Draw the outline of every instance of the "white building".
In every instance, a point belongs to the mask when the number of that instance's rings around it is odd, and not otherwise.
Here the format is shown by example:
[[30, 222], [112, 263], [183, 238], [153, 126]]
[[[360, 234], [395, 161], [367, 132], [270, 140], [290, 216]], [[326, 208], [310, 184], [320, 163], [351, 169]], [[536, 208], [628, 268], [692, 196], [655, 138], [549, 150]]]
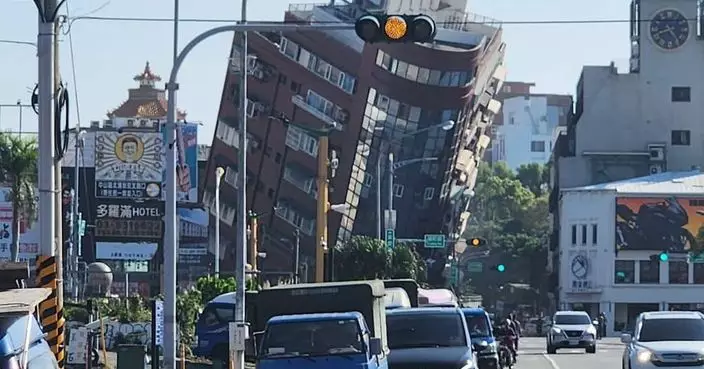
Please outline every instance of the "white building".
[[524, 164], [537, 163], [544, 164], [549, 162], [555, 142], [558, 136], [558, 132], [563, 130], [571, 118], [572, 106], [572, 97], [568, 95], [544, 94], [536, 94], [530, 90], [536, 84], [523, 82], [505, 82], [498, 99], [502, 102], [502, 111], [495, 121], [491, 128], [492, 138], [489, 161], [494, 162], [503, 161], [514, 170]]
[[[700, 235], [704, 229], [704, 174], [698, 171], [663, 173], [610, 183], [561, 190], [559, 203], [560, 213], [558, 308], [584, 310], [595, 316], [600, 312], [606, 312], [608, 319], [608, 331], [610, 335], [630, 327], [640, 312], [654, 310], [704, 310], [704, 263], [688, 262], [687, 249], [697, 244], [702, 247]], [[630, 223], [615, 214], [617, 207], [622, 215], [632, 211]], [[668, 251], [669, 260], [663, 263], [658, 258], [662, 251]], [[673, 196], [679, 206], [665, 205]]]
[[[577, 88], [574, 126], [568, 128], [566, 149], [559, 161], [559, 185], [564, 188], [614, 181], [666, 171], [680, 171], [704, 165], [704, 139], [704, 127], [701, 122], [704, 111], [704, 70], [701, 65], [704, 51], [704, 22], [701, 11], [701, 0], [631, 0], [631, 24], [629, 37], [631, 52], [629, 73], [619, 73], [615, 66], [584, 66]], [[670, 30], [668, 24], [678, 24]], [[626, 34], [613, 36], [626, 38]]]

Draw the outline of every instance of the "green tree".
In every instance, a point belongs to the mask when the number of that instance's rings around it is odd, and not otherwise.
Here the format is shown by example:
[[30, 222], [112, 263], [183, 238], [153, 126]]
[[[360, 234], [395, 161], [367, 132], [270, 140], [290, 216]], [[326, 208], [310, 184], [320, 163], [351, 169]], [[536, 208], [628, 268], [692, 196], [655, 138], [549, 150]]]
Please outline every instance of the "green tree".
[[516, 174], [517, 179], [527, 188], [537, 196], [541, 196], [546, 192], [549, 179], [549, 169], [546, 165], [537, 163], [523, 164], [517, 169]]
[[0, 179], [10, 187], [10, 193], [8, 201], [12, 201], [12, 209], [13, 223], [11, 233], [13, 242], [11, 250], [11, 257], [13, 261], [19, 261], [20, 227], [22, 221], [30, 224], [36, 219], [38, 206], [35, 188], [37, 177], [38, 147], [35, 139], [26, 139], [6, 133], [0, 133]]
[[393, 249], [389, 250], [383, 241], [364, 236], [353, 236], [348, 242], [336, 248], [336, 275], [338, 280], [363, 280], [397, 278], [411, 278], [420, 282], [425, 280], [426, 276], [425, 266], [418, 254], [411, 245], [401, 243], [396, 245]]
[[208, 276], [200, 277], [196, 282], [196, 288], [200, 293], [202, 299], [202, 303], [206, 303], [218, 296], [225, 293], [236, 291], [236, 281], [234, 277], [224, 278], [225, 277]]
[[507, 272], [499, 274], [487, 273], [471, 277], [478, 292], [482, 292], [481, 284], [485, 286], [499, 283], [498, 279], [509, 280], [513, 282], [530, 283], [535, 286], [539, 285], [544, 272], [546, 256], [545, 247], [549, 231], [547, 194], [543, 192], [546, 169], [541, 165], [526, 165], [521, 167], [515, 176], [502, 162], [491, 166], [484, 164], [480, 167], [475, 188], [475, 195], [470, 204], [472, 218], [464, 237], [482, 237], [487, 238], [491, 252], [490, 262], [500, 262], [508, 265]]

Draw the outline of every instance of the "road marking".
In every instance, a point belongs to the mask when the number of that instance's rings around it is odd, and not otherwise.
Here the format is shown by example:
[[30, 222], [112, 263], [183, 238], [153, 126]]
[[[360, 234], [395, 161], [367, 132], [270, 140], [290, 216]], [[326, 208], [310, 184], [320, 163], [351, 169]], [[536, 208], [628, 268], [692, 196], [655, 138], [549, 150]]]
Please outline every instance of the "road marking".
[[543, 357], [549, 362], [552, 368], [553, 369], [560, 369], [558, 365], [555, 361], [555, 360], [551, 358], [548, 354], [544, 353], [543, 352]]

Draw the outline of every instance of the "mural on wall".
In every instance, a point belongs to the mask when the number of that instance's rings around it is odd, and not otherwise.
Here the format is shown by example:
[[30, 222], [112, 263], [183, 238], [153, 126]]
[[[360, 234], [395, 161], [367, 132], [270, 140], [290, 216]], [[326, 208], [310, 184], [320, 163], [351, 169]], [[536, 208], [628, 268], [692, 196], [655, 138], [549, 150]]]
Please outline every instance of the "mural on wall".
[[701, 253], [704, 245], [704, 198], [673, 197], [663, 198], [642, 198], [622, 197], [616, 198], [616, 247], [617, 251], [626, 250], [643, 250], [664, 251], [674, 253]]

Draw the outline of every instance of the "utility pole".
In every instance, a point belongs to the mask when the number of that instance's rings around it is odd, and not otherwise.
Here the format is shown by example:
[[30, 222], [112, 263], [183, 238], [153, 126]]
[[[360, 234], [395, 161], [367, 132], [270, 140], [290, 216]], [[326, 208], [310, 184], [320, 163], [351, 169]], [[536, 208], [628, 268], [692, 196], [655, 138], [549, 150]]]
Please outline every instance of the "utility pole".
[[53, 292], [46, 300], [39, 304], [39, 316], [47, 336], [47, 340], [58, 361], [60, 369], [64, 367], [65, 356], [64, 347], [64, 325], [61, 284], [61, 255], [62, 243], [58, 242], [56, 224], [57, 199], [56, 174], [57, 155], [56, 150], [56, 134], [53, 120], [54, 116], [55, 50], [55, 23], [58, 11], [57, 0], [36, 1], [39, 13], [37, 44], [38, 66], [38, 86], [39, 132], [38, 136], [39, 156], [38, 166], [40, 254], [37, 258], [36, 283], [38, 287], [50, 288]]
[[295, 239], [294, 258], [294, 283], [300, 283], [300, 229], [296, 228], [294, 232]]
[[316, 246], [315, 282], [318, 283], [324, 282], [325, 276], [325, 250], [327, 247], [327, 237], [328, 233], [327, 224], [327, 213], [329, 208], [328, 195], [328, 191], [329, 139], [327, 135], [320, 135], [318, 138], [319, 142], [318, 153], [318, 164], [317, 175], [318, 197], [316, 217], [316, 240], [318, 243]]

